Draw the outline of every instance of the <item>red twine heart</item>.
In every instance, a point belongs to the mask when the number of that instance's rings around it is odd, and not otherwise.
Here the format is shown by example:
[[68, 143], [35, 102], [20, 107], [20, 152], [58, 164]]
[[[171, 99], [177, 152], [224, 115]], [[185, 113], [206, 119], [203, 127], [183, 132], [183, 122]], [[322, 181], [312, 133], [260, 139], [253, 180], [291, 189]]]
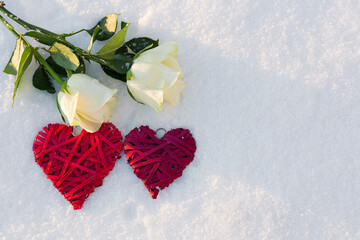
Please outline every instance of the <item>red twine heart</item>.
[[112, 123], [104, 123], [98, 132], [93, 133], [89, 133], [84, 130], [77, 136], [72, 136], [73, 127], [69, 127], [59, 124], [50, 124], [37, 134], [33, 147], [36, 162], [40, 165], [46, 175], [53, 183], [54, 187], [58, 189], [65, 198], [73, 205], [75, 210], [80, 209], [88, 196], [93, 192], [95, 187], [101, 186], [103, 182], [103, 178], [106, 177], [113, 168], [117, 159], [119, 160], [123, 145], [121, 133]]
[[142, 126], [139, 128], [135, 128], [125, 137], [124, 144], [124, 150], [128, 162], [132, 167], [136, 176], [141, 179], [153, 198], [156, 199], [160, 189], [167, 187], [176, 179], [181, 177], [183, 171], [189, 163], [193, 161], [196, 148], [196, 142], [189, 130], [180, 128], [174, 129], [168, 132], [160, 140], [156, 136], [156, 132], [152, 130], [147, 126]]

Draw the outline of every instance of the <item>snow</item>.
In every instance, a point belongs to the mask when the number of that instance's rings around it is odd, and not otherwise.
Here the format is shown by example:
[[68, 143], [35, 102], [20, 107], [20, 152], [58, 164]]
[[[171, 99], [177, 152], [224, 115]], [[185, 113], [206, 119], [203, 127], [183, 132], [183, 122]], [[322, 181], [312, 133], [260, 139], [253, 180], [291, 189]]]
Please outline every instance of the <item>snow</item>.
[[[125, 135], [132, 129], [143, 124], [155, 129], [185, 127], [192, 131], [198, 146], [195, 159], [186, 169], [182, 177], [160, 193], [157, 200], [152, 199], [123, 156], [103, 183], [87, 200], [82, 210], [74, 211], [71, 206], [52, 185], [34, 161], [32, 143], [37, 132], [48, 123], [62, 122], [55, 105], [55, 97], [31, 88], [31, 77], [36, 65], [27, 71], [22, 82], [13, 109], [11, 105], [14, 77], [0, 72], [0, 130], [1, 134], [0, 187], [0, 239], [263, 239], [360, 239], [360, 150], [359, 146], [360, 98], [359, 64], [360, 60], [360, 3], [356, 1], [338, 0], [321, 1], [269, 0], [180, 0], [155, 1], [103, 0], [6, 0], [8, 9], [29, 22], [60, 33], [91, 27], [102, 17], [110, 13], [121, 13], [120, 19], [131, 23], [128, 38], [143, 36], [158, 38], [163, 42], [176, 39], [179, 47], [179, 62], [183, 69], [186, 86], [178, 106], [165, 105], [163, 111], [158, 114], [148, 106], [139, 105], [127, 95], [125, 85], [105, 75], [97, 64], [88, 65], [88, 74], [99, 79], [109, 86], [119, 88], [117, 106], [113, 113], [112, 121]], [[0, 66], [4, 67], [15, 45], [15, 39], [4, 26], [0, 26]], [[86, 49], [90, 38], [84, 33], [70, 39], [73, 43]], [[97, 42], [95, 48], [100, 49], [101, 45]]]

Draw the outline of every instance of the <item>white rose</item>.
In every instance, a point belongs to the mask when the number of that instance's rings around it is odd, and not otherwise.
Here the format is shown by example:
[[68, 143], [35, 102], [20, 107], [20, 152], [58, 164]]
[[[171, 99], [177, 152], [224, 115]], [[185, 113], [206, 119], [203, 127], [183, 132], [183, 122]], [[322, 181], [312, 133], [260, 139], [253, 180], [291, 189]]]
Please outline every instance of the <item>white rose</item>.
[[109, 88], [100, 83], [99, 81], [85, 74], [73, 74], [67, 81], [67, 92], [60, 91], [58, 94], [58, 102], [63, 113], [71, 126], [79, 125], [88, 132], [94, 132], [98, 131], [102, 124], [110, 119], [111, 115], [111, 109], [116, 105], [117, 97], [115, 95], [118, 90]]
[[134, 97], [143, 102], [149, 105], [159, 113], [161, 110], [163, 101], [168, 101], [175, 106], [179, 100], [180, 94], [185, 85], [181, 69], [176, 59], [177, 57], [177, 48], [176, 41], [169, 41], [157, 47], [141, 53], [138, 58], [136, 58], [130, 70], [132, 77], [127, 82], [128, 88]]

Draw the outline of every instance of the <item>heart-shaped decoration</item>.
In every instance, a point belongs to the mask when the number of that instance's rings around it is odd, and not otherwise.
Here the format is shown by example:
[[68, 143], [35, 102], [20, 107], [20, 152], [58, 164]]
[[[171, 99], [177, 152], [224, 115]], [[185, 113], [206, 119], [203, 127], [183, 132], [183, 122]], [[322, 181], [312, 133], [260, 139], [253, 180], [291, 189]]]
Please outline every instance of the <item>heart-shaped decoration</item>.
[[174, 129], [168, 132], [160, 140], [156, 136], [156, 132], [152, 130], [147, 126], [142, 126], [139, 128], [135, 128], [125, 137], [124, 144], [124, 149], [128, 163], [133, 167], [136, 176], [141, 179], [153, 198], [156, 199], [159, 191], [170, 185], [173, 181], [181, 176], [183, 171], [189, 163], [193, 161], [196, 148], [196, 142], [189, 130], [181, 128]]
[[80, 209], [88, 196], [93, 192], [95, 187], [101, 186], [103, 182], [103, 178], [106, 177], [113, 168], [122, 150], [123, 145], [121, 132], [111, 123], [104, 123], [97, 133], [89, 133], [84, 130], [77, 136], [73, 136], [73, 128], [62, 124], [50, 124], [44, 128], [37, 135], [33, 145], [33, 149], [36, 161], [53, 184], [68, 201], [73, 205], [75, 210]]

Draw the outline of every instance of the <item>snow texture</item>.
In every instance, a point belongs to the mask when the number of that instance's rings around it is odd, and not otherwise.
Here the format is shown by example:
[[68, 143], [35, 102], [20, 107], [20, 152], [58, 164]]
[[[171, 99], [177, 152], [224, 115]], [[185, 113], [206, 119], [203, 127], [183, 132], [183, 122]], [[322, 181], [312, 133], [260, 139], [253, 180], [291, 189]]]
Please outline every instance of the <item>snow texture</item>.
[[[178, 106], [165, 105], [163, 111], [158, 114], [149, 107], [138, 104], [128, 96], [124, 84], [105, 75], [97, 64], [88, 64], [88, 74], [101, 80], [104, 84], [118, 88], [118, 104], [113, 113], [112, 121], [125, 135], [132, 129], [143, 124], [155, 129], [189, 128], [197, 141], [196, 159], [187, 167], [182, 177], [160, 193], [157, 200], [152, 199], [140, 180], [134, 174], [123, 156], [101, 186], [87, 199], [82, 210], [74, 211], [71, 206], [52, 185], [34, 161], [32, 143], [37, 132], [48, 123], [62, 122], [55, 105], [55, 96], [34, 89], [31, 85], [31, 77], [37, 65], [32, 65], [24, 76], [13, 109], [10, 104], [15, 78], [0, 72], [0, 127], [1, 137], [0, 154], [0, 239], [245, 239], [250, 240], [287, 239], [298, 240], [315, 239], [360, 239], [360, 127], [360, 5], [359, 1], [343, 0], [228, 0], [146, 0], [140, 1], [118, 0], [7, 0], [7, 8], [29, 22], [60, 33], [90, 28], [102, 17], [110, 13], [121, 13], [120, 19], [131, 23], [127, 39], [142, 36], [157, 38], [162, 42], [176, 39], [179, 47], [179, 62], [183, 69], [186, 86]], [[15, 37], [1, 24], [0, 29], [0, 66], [4, 67], [15, 45]], [[86, 32], [70, 38], [73, 43], [86, 49], [90, 39]], [[96, 43], [95, 50], [101, 48], [101, 43]]]

